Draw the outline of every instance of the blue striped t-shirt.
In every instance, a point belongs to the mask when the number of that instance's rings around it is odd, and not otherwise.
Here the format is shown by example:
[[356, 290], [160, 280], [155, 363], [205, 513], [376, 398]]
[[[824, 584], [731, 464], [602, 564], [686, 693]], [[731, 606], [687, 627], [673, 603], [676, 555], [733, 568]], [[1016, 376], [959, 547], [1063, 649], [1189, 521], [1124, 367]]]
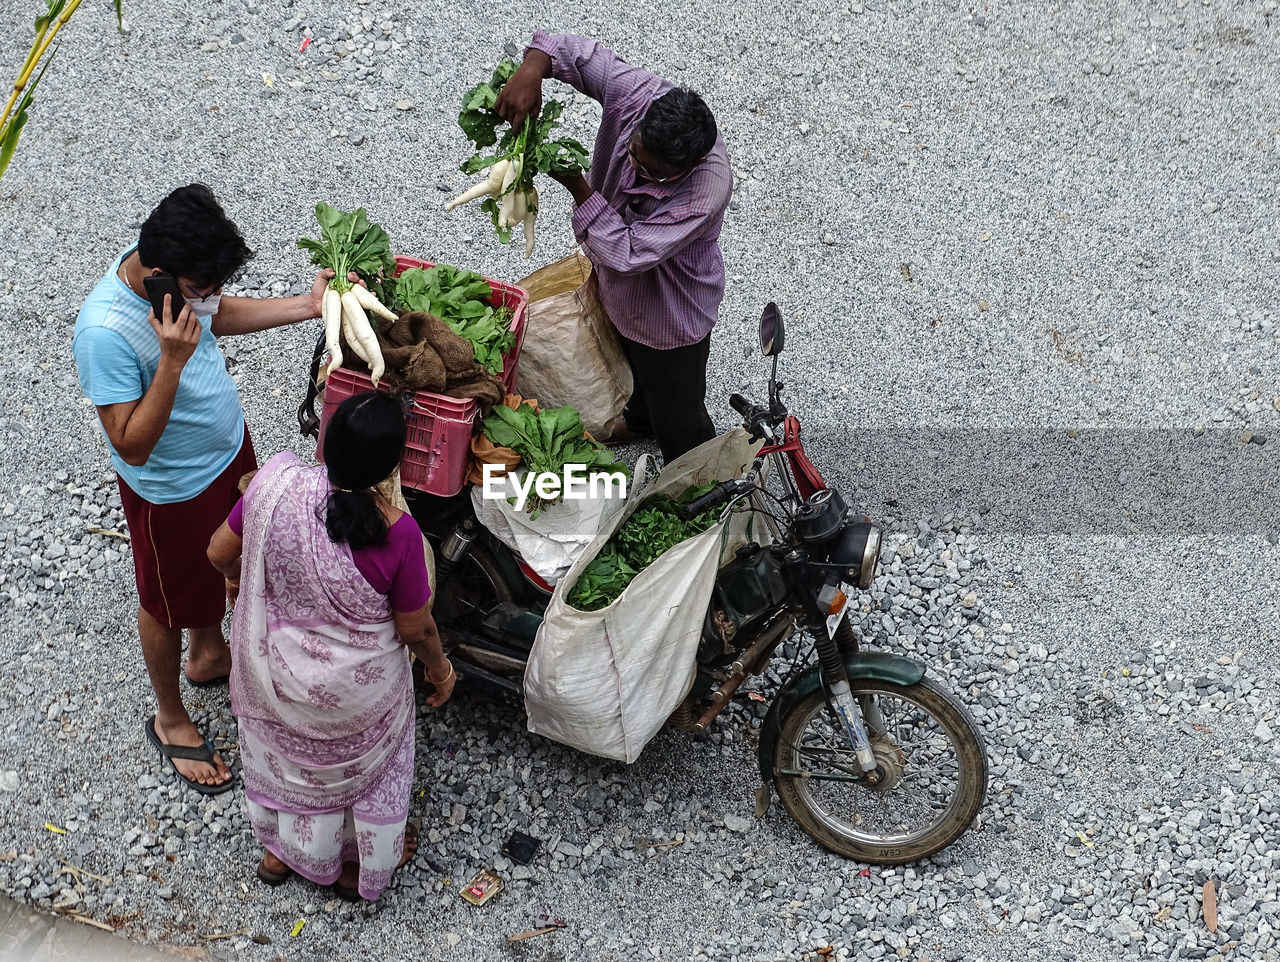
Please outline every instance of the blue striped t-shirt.
[[[227, 371], [224, 358], [211, 331], [211, 318], [201, 318], [202, 334], [199, 343], [183, 369], [170, 418], [147, 462], [139, 467], [127, 464], [107, 439], [114, 468], [134, 492], [153, 504], [181, 502], [197, 496], [227, 468], [238, 452], [244, 437], [244, 417], [234, 381]], [[160, 357], [159, 339], [147, 319], [151, 305], [122, 282], [117, 271], [132, 247], [118, 257], [83, 305], [75, 326], [73, 350], [84, 395], [97, 407], [141, 399], [152, 382]]]

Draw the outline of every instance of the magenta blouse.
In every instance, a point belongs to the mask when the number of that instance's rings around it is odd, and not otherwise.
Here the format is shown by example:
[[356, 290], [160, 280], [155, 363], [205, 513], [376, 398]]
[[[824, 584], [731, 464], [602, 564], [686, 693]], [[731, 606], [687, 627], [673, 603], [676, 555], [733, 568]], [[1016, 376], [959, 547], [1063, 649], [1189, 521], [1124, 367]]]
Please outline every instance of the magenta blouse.
[[[411, 515], [406, 513], [390, 526], [386, 540], [381, 544], [351, 551], [352, 557], [358, 570], [371, 587], [389, 598], [393, 611], [405, 613], [418, 611], [427, 603], [431, 594], [425, 562], [421, 532]], [[243, 537], [243, 497], [234, 506], [228, 518], [228, 525], [237, 536]]]

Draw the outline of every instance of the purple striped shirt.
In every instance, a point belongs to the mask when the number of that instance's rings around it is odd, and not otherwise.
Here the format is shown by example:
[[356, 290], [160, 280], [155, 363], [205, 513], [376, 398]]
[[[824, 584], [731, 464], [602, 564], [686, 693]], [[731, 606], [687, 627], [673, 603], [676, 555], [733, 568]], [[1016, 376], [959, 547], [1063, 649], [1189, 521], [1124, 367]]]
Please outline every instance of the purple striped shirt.
[[718, 136], [711, 152], [686, 175], [666, 185], [640, 181], [628, 158], [627, 143], [653, 101], [674, 86], [651, 72], [630, 65], [596, 41], [570, 34], [550, 35], [538, 30], [529, 45], [550, 55], [554, 77], [602, 103], [603, 115], [587, 177], [595, 192], [575, 210], [572, 223], [576, 237], [592, 261], [598, 277], [600, 300], [622, 336], [661, 351], [699, 343], [715, 325], [725, 286], [725, 272], [718, 239], [732, 189], [732, 173], [723, 139]]

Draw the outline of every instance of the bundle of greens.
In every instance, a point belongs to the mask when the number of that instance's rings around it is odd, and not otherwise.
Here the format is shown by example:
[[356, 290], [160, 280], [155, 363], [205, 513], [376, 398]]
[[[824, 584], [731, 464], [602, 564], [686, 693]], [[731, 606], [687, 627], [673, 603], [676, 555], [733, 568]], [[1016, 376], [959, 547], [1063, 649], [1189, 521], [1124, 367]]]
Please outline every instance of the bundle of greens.
[[618, 597], [639, 572], [628, 563], [623, 554], [610, 542], [601, 551], [585, 568], [574, 588], [567, 597], [567, 602], [573, 607], [582, 611], [593, 611], [605, 607]]
[[[312, 264], [336, 271], [322, 299], [322, 314], [331, 370], [341, 366], [343, 358], [339, 334], [370, 368], [375, 386], [385, 369], [381, 350], [366, 310], [385, 320], [395, 321], [397, 316], [383, 305], [390, 302], [394, 286], [392, 276], [395, 266], [387, 233], [379, 226], [370, 222], [364, 207], [348, 213], [321, 202], [316, 205], [316, 216], [321, 228], [321, 241], [305, 238], [298, 240], [298, 247], [312, 252]], [[348, 276], [352, 271], [368, 285], [368, 289], [350, 281]]]
[[682, 520], [677, 513], [680, 507], [710, 491], [714, 487], [713, 483], [690, 486], [676, 499], [661, 494], [648, 498], [618, 530], [597, 556], [584, 569], [578, 581], [566, 596], [567, 603], [578, 610], [593, 611], [607, 606], [617, 599], [634, 578], [670, 548], [708, 529], [716, 523], [721, 508], [708, 509], [689, 521]]
[[[514, 227], [522, 224], [526, 243], [526, 258], [531, 256], [534, 244], [534, 225], [538, 209], [538, 197], [533, 178], [538, 173], [572, 176], [581, 173], [588, 168], [588, 151], [574, 138], [551, 139], [552, 130], [558, 127], [564, 104], [555, 100], [546, 101], [538, 117], [529, 116], [520, 130], [508, 129], [499, 140], [497, 129], [503, 122], [494, 109], [498, 94], [518, 67], [514, 59], [502, 58], [489, 81], [478, 84], [464, 95], [458, 123], [478, 152], [460, 166], [463, 173], [474, 174], [489, 169], [486, 179], [447, 203], [446, 210], [483, 197], [482, 209], [489, 213], [501, 243], [509, 243]], [[493, 154], [483, 155], [484, 149], [496, 146]]]
[[444, 320], [454, 332], [472, 342], [476, 361], [492, 373], [500, 376], [503, 369], [503, 354], [511, 349], [515, 340], [515, 333], [511, 330], [512, 312], [509, 307], [494, 307], [491, 302], [493, 291], [488, 281], [481, 274], [440, 264], [430, 268], [411, 268], [400, 274], [396, 288], [396, 304], [404, 310], [430, 313]]
[[[481, 423], [482, 432], [493, 444], [514, 450], [521, 456], [528, 472], [535, 474], [547, 473], [563, 477], [565, 465], [582, 465], [587, 474], [600, 473], [630, 475], [626, 464], [617, 461], [609, 450], [598, 442], [588, 439], [578, 412], [571, 406], [535, 411], [531, 405], [523, 402], [516, 410], [499, 404]], [[541, 510], [560, 498], [545, 499], [531, 495], [528, 502], [532, 509], [531, 517], [536, 519]]]

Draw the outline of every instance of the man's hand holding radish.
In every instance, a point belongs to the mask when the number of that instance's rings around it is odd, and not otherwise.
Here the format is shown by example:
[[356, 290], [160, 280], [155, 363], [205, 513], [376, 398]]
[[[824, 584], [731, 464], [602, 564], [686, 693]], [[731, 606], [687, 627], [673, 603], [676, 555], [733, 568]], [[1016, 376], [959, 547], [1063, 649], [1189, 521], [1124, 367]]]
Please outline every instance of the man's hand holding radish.
[[[321, 317], [323, 306], [322, 302], [324, 293], [330, 282], [336, 275], [336, 271], [331, 268], [326, 268], [317, 275], [309, 295], [313, 304], [314, 312], [310, 317]], [[367, 284], [354, 272], [349, 272], [347, 276], [349, 281], [354, 285], [358, 285], [367, 289]]]
[[538, 117], [542, 106], [542, 81], [551, 76], [552, 61], [543, 51], [529, 50], [522, 63], [499, 92], [494, 109], [502, 119], [510, 123], [514, 130], [520, 130], [529, 116]]

